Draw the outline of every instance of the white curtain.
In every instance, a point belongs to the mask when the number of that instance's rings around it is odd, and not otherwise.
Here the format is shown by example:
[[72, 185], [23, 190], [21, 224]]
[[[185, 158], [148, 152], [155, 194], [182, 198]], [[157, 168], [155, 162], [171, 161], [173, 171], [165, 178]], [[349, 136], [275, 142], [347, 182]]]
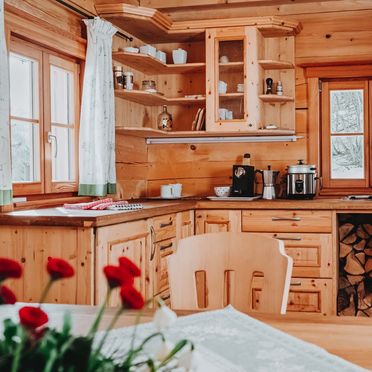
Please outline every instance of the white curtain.
[[116, 31], [112, 24], [99, 18], [84, 21], [87, 27], [88, 40], [85, 71], [83, 86], [80, 127], [79, 165], [79, 194], [100, 196], [116, 192], [115, 149], [115, 116], [112, 61], [112, 38]]
[[10, 98], [9, 75], [9, 65], [6, 41], [4, 19], [4, 0], [0, 0], [0, 205], [6, 205], [12, 203], [12, 189], [11, 166], [11, 153], [10, 130]]

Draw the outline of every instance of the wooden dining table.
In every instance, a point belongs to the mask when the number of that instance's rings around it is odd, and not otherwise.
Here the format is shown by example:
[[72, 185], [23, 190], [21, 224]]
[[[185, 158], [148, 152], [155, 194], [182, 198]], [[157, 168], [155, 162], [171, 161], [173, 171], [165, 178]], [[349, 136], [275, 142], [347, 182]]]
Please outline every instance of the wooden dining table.
[[[256, 319], [293, 336], [321, 347], [329, 352], [357, 365], [372, 370], [372, 319], [359, 317], [343, 317], [308, 314], [296, 314], [276, 315], [253, 312], [248, 314]], [[83, 334], [87, 332], [97, 312], [98, 307], [81, 305], [59, 305], [49, 304], [43, 306], [49, 315], [50, 320], [49, 325], [56, 326], [61, 323], [64, 313], [70, 310], [73, 320], [73, 332], [77, 334]], [[116, 324], [116, 328], [134, 325], [138, 312], [128, 311], [121, 316]], [[117, 310], [112, 308], [106, 310], [99, 329], [105, 329]], [[0, 320], [7, 317], [14, 311], [14, 307], [0, 306]], [[154, 310], [145, 310], [139, 322], [151, 322]], [[179, 316], [190, 315], [192, 311], [177, 311]]]

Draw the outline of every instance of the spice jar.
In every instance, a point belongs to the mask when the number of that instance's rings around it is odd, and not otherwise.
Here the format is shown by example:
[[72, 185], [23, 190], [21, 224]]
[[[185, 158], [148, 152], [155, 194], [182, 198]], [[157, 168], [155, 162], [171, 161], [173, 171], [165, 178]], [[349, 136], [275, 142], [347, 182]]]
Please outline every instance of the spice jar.
[[122, 89], [124, 88], [123, 79], [123, 71], [122, 66], [114, 66], [114, 89]]
[[142, 83], [142, 90], [150, 92], [156, 92], [156, 82], [153, 80], [143, 80]]
[[125, 71], [123, 75], [124, 75], [124, 89], [129, 90], [133, 90], [133, 72], [129, 71]]

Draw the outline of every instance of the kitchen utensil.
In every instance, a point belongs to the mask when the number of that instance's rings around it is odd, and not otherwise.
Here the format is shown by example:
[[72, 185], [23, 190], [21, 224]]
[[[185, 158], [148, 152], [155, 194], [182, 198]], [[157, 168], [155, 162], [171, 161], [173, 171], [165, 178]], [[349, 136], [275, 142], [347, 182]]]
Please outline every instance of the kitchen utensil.
[[316, 174], [316, 166], [312, 165], [304, 164], [303, 160], [299, 160], [297, 164], [288, 166], [287, 173], [287, 197], [291, 199], [312, 199], [316, 194], [317, 186], [317, 182], [318, 178]]
[[163, 63], [166, 64], [166, 53], [162, 51], [158, 50], [157, 50], [156, 54], [156, 58]]
[[219, 197], [227, 197], [229, 196], [231, 191], [231, 187], [229, 186], [216, 186], [218, 187], [214, 187], [214, 191], [216, 196]]
[[172, 121], [172, 116], [167, 110], [167, 106], [165, 105], [163, 107], [163, 111], [158, 115], [158, 119], [157, 121], [159, 130], [170, 131], [172, 130], [173, 119]]
[[254, 190], [255, 186], [255, 171], [253, 166], [249, 165], [233, 165], [233, 172], [232, 179], [233, 177], [231, 196], [236, 197], [253, 197], [255, 194]]
[[156, 58], [156, 48], [151, 45], [147, 44], [147, 45], [140, 46], [140, 48], [139, 49], [141, 54], [146, 54], [151, 56], [155, 58]]
[[227, 91], [227, 83], [223, 81], [220, 80], [218, 83], [218, 90], [219, 94], [225, 94]]
[[180, 48], [179, 48], [172, 51], [172, 55], [174, 64], [185, 64], [187, 61], [187, 51], [184, 50]]
[[271, 170], [271, 166], [269, 165], [267, 170], [256, 170], [256, 173], [260, 173], [262, 176], [263, 185], [263, 189], [262, 198], [265, 199], [272, 200], [270, 199], [275, 199], [276, 197], [275, 187], [277, 182], [277, 178], [280, 172]]

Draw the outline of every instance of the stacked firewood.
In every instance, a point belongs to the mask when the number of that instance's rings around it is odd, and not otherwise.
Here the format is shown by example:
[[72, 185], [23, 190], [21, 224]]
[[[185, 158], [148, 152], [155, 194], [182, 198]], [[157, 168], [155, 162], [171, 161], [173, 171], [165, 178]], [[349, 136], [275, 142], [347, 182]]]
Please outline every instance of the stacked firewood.
[[340, 243], [339, 250], [339, 286], [337, 303], [338, 307], [338, 315], [365, 316], [372, 316], [372, 224], [353, 222], [348, 221], [339, 225], [339, 239]]

